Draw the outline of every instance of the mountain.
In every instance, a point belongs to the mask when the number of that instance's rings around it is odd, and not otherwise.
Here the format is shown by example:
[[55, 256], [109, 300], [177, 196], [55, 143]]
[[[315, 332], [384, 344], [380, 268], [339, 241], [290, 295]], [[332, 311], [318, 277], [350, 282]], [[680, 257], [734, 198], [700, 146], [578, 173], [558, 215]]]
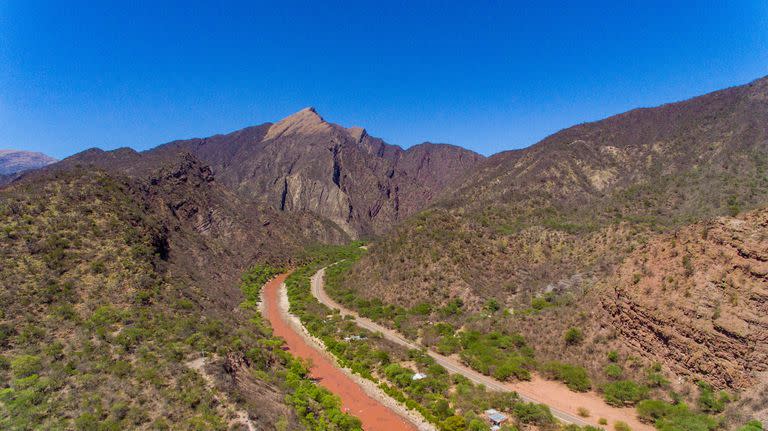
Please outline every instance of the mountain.
[[156, 154], [167, 152], [188, 151], [210, 166], [216, 178], [247, 200], [267, 204], [284, 212], [309, 211], [335, 223], [352, 237], [377, 235], [385, 232], [432, 201], [453, 182], [475, 167], [484, 158], [479, 154], [451, 145], [426, 143], [404, 150], [369, 135], [366, 130], [358, 127], [346, 128], [327, 122], [312, 108], [306, 108], [276, 123], [251, 127], [224, 135], [172, 142], [149, 151]]
[[338, 226], [306, 211], [286, 213], [267, 205], [251, 202], [242, 198], [218, 181], [209, 166], [185, 151], [157, 153], [153, 152], [141, 153], [125, 148], [112, 151], [88, 150], [43, 169], [30, 173], [16, 182], [40, 181], [68, 173], [93, 170], [106, 172], [110, 177], [131, 183], [141, 194], [141, 204], [156, 215], [167, 235], [169, 259], [182, 268], [177, 274], [194, 284], [207, 287], [200, 292], [221, 301], [229, 301], [226, 306], [235, 306], [240, 294], [234, 287], [245, 270], [258, 262], [290, 263], [308, 243], [344, 243], [350, 239]]
[[7, 175], [22, 172], [27, 170], [36, 169], [50, 164], [56, 162], [56, 159], [50, 157], [42, 153], [17, 150], [0, 150], [0, 175]]
[[181, 153], [188, 153], [208, 166], [219, 183], [235, 193], [244, 201], [274, 208], [285, 213], [308, 212], [337, 225], [352, 238], [380, 235], [433, 201], [452, 184], [459, 181], [485, 158], [481, 155], [457, 146], [445, 144], [423, 143], [404, 150], [369, 135], [366, 130], [358, 127], [346, 128], [327, 122], [312, 108], [306, 108], [278, 122], [249, 127], [228, 134], [202, 138], [174, 141], [140, 153], [128, 148], [109, 151], [90, 149], [64, 160], [58, 167], [89, 164], [134, 175], [141, 175], [150, 167], [159, 165]]
[[37, 169], [55, 162], [56, 160], [42, 153], [17, 150], [0, 150], [0, 185], [10, 182], [22, 172], [30, 170]]
[[143, 192], [142, 205], [149, 206], [160, 219], [166, 232], [170, 259], [183, 269], [178, 273], [194, 284], [209, 286], [202, 294], [222, 300], [240, 295], [232, 289], [241, 273], [256, 262], [290, 262], [306, 244], [344, 242], [362, 235], [372, 235], [386, 230], [400, 219], [424, 206], [454, 180], [481, 160], [482, 156], [455, 146], [425, 143], [405, 150], [371, 137], [361, 128], [346, 129], [325, 121], [309, 107], [277, 123], [251, 127], [225, 135], [169, 143], [144, 152], [123, 148], [110, 151], [90, 149], [23, 176], [16, 183], [22, 184], [79, 171], [103, 171], [112, 178], [130, 183]]
[[[346, 285], [364, 299], [375, 299], [405, 307], [420, 303], [444, 305], [459, 297], [468, 310], [480, 311], [493, 299], [504, 308], [526, 310], [540, 298], [579, 297], [562, 311], [550, 310], [538, 317], [538, 324], [514, 323], [539, 348], [541, 359], [568, 359], [588, 364], [600, 352], [614, 346], [664, 363], [677, 372], [689, 365], [686, 358], [656, 346], [669, 341], [664, 334], [652, 331], [654, 312], [638, 313], [622, 322], [609, 318], [619, 306], [596, 300], [601, 296], [614, 299], [618, 292], [635, 289], [632, 277], [610, 278], [636, 251], [663, 235], [721, 216], [734, 216], [746, 210], [765, 207], [768, 200], [768, 77], [751, 83], [660, 107], [638, 109], [602, 120], [565, 129], [528, 148], [496, 154], [474, 168], [463, 183], [395, 229], [391, 234], [372, 246], [369, 255], [358, 262]], [[745, 387], [757, 381], [759, 371], [744, 363], [723, 361], [710, 369], [691, 367], [693, 377], [705, 379], [719, 386]], [[566, 353], [557, 342], [569, 323], [592, 327], [594, 335], [616, 334], [617, 343], [599, 343], [577, 354], [577, 348]], [[677, 319], [675, 325], [682, 338], [681, 345], [700, 342], [702, 333], [717, 340], [721, 326], [711, 325], [693, 331], [691, 320]], [[756, 339], [736, 336], [705, 353], [705, 357], [727, 355], [726, 350], [749, 351]], [[695, 309], [696, 296], [675, 295], [669, 298], [674, 308]], [[762, 332], [764, 322], [747, 317], [739, 318], [750, 331]], [[740, 302], [747, 316], [760, 313], [761, 301]], [[690, 253], [710, 255], [716, 249], [707, 241]], [[707, 279], [696, 279], [690, 292], [706, 292]], [[571, 315], [592, 316], [594, 325], [572, 319]], [[742, 290], [745, 280], [735, 276], [732, 281]], [[643, 333], [642, 342], [632, 341], [635, 333]]]

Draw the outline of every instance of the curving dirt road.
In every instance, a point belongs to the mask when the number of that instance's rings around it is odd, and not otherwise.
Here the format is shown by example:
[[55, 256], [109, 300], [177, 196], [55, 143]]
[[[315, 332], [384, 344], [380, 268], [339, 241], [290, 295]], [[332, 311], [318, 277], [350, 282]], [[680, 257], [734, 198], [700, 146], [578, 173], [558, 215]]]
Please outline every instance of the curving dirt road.
[[[428, 354], [439, 364], [451, 372], [463, 375], [473, 382], [485, 385], [489, 390], [504, 391], [515, 391], [523, 400], [548, 405], [555, 417], [566, 423], [598, 426], [598, 418], [605, 418], [611, 426], [618, 421], [626, 422], [635, 431], [654, 431], [653, 427], [637, 420], [635, 409], [629, 408], [618, 408], [607, 405], [596, 392], [579, 393], [569, 390], [565, 385], [555, 381], [545, 380], [535, 375], [531, 381], [511, 383], [499, 381], [469, 368], [457, 360], [429, 350]], [[342, 315], [351, 315], [358, 325], [372, 332], [380, 332], [386, 339], [411, 349], [418, 349], [422, 347], [408, 340], [397, 332], [358, 315], [357, 313], [344, 307], [331, 298], [323, 289], [325, 267], [313, 275], [311, 285], [311, 292], [319, 301], [330, 308], [339, 310]], [[589, 410], [590, 416], [586, 418], [578, 416], [579, 407]]]
[[281, 287], [288, 274], [283, 274], [268, 282], [264, 287], [262, 294], [262, 311], [273, 328], [274, 334], [284, 339], [289, 351], [294, 355], [311, 361], [310, 375], [318, 380], [319, 384], [340, 397], [343, 409], [361, 420], [363, 429], [367, 431], [417, 431], [417, 427], [377, 400], [368, 395], [361, 386], [343, 372], [322, 352], [310, 345], [292, 324], [287, 311], [287, 299], [281, 302]]

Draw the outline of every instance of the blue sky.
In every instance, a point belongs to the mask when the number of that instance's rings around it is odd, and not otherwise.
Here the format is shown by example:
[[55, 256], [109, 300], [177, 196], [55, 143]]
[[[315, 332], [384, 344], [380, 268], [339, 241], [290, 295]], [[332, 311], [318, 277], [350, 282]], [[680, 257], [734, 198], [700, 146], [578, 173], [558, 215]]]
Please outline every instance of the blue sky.
[[288, 7], [276, 2], [51, 2], [5, 0], [0, 2], [0, 147], [41, 151], [60, 158], [93, 146], [109, 149], [124, 146], [145, 149], [178, 138], [206, 136], [279, 119], [307, 106], [314, 106], [329, 122], [367, 127], [369, 133], [405, 147], [425, 141], [446, 142], [464, 146], [485, 154], [528, 146], [561, 128], [639, 107], [675, 101], [768, 75], [768, 1], [721, 2], [597, 2], [568, 6], [542, 1], [530, 7], [513, 1], [479, 2], [292, 2]]

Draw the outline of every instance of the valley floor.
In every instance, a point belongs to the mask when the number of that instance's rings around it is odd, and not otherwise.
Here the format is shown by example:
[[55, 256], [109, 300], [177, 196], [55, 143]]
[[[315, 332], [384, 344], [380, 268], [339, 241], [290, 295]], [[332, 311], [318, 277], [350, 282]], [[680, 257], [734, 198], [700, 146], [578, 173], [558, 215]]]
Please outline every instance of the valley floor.
[[[283, 284], [288, 274], [283, 274], [271, 280], [264, 286], [262, 310], [273, 329], [274, 335], [282, 337], [291, 354], [311, 362], [310, 373], [313, 379], [317, 379], [319, 384], [340, 397], [344, 410], [360, 419], [365, 431], [413, 431], [432, 428], [427, 425], [418, 427], [393, 411], [397, 406], [386, 405], [382, 400], [375, 399], [354, 380], [340, 369], [318, 348], [312, 345], [293, 323], [288, 313], [288, 304]], [[414, 417], [413, 422], [419, 422]]]
[[[653, 427], [638, 420], [634, 408], [618, 408], [607, 405], [597, 393], [593, 392], [580, 393], [572, 391], [560, 382], [545, 380], [537, 376], [528, 382], [509, 383], [497, 380], [473, 370], [463, 364], [457, 359], [429, 351], [429, 355], [439, 364], [451, 372], [463, 375], [475, 383], [485, 385], [489, 390], [514, 391], [525, 401], [540, 403], [549, 406], [554, 416], [567, 423], [598, 426], [598, 418], [606, 418], [611, 425], [619, 421], [627, 423], [635, 431], [652, 431]], [[381, 333], [386, 339], [410, 349], [418, 349], [422, 347], [408, 340], [394, 330], [387, 328], [359, 315], [355, 312], [344, 307], [329, 296], [324, 289], [324, 269], [320, 269], [312, 278], [312, 294], [323, 304], [332, 309], [338, 309], [342, 315], [351, 315], [358, 325], [370, 331]], [[578, 416], [578, 408], [585, 408], [590, 412], [590, 416], [586, 418]]]

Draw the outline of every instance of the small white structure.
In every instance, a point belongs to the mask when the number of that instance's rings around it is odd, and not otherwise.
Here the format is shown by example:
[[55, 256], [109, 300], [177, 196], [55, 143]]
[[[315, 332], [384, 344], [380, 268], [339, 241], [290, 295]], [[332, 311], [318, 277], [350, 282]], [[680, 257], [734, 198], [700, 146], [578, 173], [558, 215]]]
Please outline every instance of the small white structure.
[[421, 380], [429, 376], [423, 373], [417, 372], [412, 376], [412, 380], [416, 381], [417, 380]]
[[357, 335], [354, 335], [350, 336], [344, 337], [344, 341], [356, 341], [363, 340], [366, 338], [363, 336]]
[[489, 409], [484, 412], [489, 421], [491, 425], [491, 430], [498, 430], [502, 424], [508, 420], [508, 417], [504, 414], [494, 409]]

